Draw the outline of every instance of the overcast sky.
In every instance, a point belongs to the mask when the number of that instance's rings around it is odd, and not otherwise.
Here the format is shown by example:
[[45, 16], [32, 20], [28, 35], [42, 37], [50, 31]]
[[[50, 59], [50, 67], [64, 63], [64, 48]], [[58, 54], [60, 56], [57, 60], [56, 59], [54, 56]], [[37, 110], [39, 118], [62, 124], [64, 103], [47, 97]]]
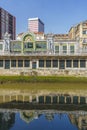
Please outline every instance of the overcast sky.
[[16, 17], [16, 30], [17, 34], [22, 32], [26, 32], [28, 27], [28, 18], [31, 18], [38, 17], [44, 22], [45, 26], [45, 33], [68, 33], [69, 30], [71, 26], [85, 20], [87, 20], [87, 0], [0, 0], [0, 6], [9, 12]]

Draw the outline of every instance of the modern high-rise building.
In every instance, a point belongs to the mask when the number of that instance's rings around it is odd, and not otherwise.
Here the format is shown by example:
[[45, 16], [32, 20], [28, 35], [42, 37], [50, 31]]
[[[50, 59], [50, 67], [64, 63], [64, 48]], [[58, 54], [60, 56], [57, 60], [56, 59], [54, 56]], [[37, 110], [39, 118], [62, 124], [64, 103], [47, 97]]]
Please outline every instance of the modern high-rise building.
[[44, 23], [38, 18], [29, 18], [28, 21], [28, 30], [31, 32], [43, 32], [44, 34]]
[[11, 39], [15, 39], [16, 35], [16, 18], [5, 10], [0, 7], [0, 39], [3, 39], [3, 37], [6, 32], [10, 34], [11, 35]]

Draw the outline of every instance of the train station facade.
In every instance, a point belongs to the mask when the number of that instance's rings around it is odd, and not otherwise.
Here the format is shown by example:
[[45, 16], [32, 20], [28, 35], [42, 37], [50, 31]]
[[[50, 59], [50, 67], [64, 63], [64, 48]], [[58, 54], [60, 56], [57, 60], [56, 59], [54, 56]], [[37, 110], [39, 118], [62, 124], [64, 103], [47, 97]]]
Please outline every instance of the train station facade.
[[81, 26], [79, 30], [80, 31], [79, 36], [77, 32], [75, 36], [72, 35], [77, 31], [77, 26], [70, 29], [69, 34], [62, 34], [58, 35], [54, 34], [46, 34], [39, 32], [41, 33], [33, 33], [29, 32], [23, 33], [18, 35], [17, 40], [12, 40], [11, 41], [10, 36], [7, 32], [5, 35], [3, 40], [0, 40], [0, 75], [67, 75], [86, 76], [87, 74], [87, 47], [86, 38], [87, 36], [85, 31], [83, 29], [82, 35], [81, 32], [82, 31], [81, 27], [84, 29], [82, 25], [85, 23], [81, 23], [77, 25], [80, 26]]

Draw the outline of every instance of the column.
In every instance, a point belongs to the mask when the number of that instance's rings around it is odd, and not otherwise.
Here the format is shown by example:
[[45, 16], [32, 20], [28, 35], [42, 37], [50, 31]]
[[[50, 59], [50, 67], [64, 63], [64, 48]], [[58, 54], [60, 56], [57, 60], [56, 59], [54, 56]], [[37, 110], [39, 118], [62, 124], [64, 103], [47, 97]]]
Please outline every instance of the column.
[[9, 101], [11, 102], [11, 94], [9, 97]]
[[69, 96], [71, 97], [71, 104], [73, 104], [73, 96]]
[[78, 104], [80, 104], [80, 96], [78, 96]]
[[16, 95], [16, 101], [18, 101], [18, 95]]
[[46, 68], [46, 60], [44, 60], [44, 68]]
[[51, 60], [51, 68], [53, 68], [53, 60]]
[[59, 105], [59, 94], [57, 97], [57, 102]]
[[39, 101], [39, 98], [37, 94], [36, 96], [36, 103], [40, 102]]
[[64, 96], [64, 102], [66, 105], [66, 98], [68, 97]]
[[71, 66], [73, 69], [73, 59], [71, 60], [72, 64]]
[[66, 58], [65, 60], [65, 70], [66, 68]]
[[86, 60], [86, 69], [87, 67], [87, 58]]
[[3, 102], [5, 102], [5, 95], [3, 95]]
[[23, 98], [23, 103], [25, 100], [25, 96], [23, 95], [22, 94]]
[[29, 99], [30, 103], [32, 103], [32, 96], [29, 96], [30, 101]]
[[59, 68], [59, 58], [58, 60], [58, 70]]
[[80, 68], [80, 59], [78, 59], [78, 68]]
[[25, 60], [23, 60], [23, 67], [24, 69], [24, 64]]
[[16, 66], [18, 69], [18, 59], [16, 59]]
[[44, 103], [46, 103], [46, 96], [44, 96]]
[[85, 97], [85, 102], [87, 105], [87, 97]]
[[53, 102], [53, 96], [51, 96], [51, 105]]

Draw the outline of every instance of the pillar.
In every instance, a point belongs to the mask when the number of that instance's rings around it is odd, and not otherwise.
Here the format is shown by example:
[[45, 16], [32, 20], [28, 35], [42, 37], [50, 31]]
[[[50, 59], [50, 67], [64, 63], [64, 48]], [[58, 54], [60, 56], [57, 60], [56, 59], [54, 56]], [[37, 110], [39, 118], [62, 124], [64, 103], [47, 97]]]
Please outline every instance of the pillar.
[[51, 58], [51, 68], [53, 68], [53, 60]]
[[25, 100], [25, 96], [23, 94], [23, 103]]
[[80, 58], [78, 61], [78, 68], [80, 68]]
[[16, 101], [18, 101], [18, 95], [16, 95]]
[[80, 96], [78, 96], [78, 104], [80, 104]]
[[59, 105], [59, 94], [57, 98], [57, 102]]
[[87, 105], [87, 97], [85, 97], [85, 102]]
[[51, 96], [51, 105], [53, 102], [53, 96]]
[[65, 70], [66, 68], [66, 58], [65, 60]]
[[71, 104], [73, 104], [73, 96], [69, 96], [71, 97]]
[[73, 58], [71, 61], [72, 63], [72, 65], [71, 65], [73, 69]]
[[39, 100], [39, 97], [37, 95], [36, 97], [36, 101], [38, 104]]
[[46, 60], [44, 60], [44, 68], [46, 68]]
[[16, 67], [18, 67], [18, 59], [16, 59]]
[[32, 96], [30, 96], [29, 99], [30, 99], [30, 103], [32, 103]]
[[3, 95], [3, 102], [5, 102], [5, 95]]
[[9, 101], [11, 102], [11, 94], [9, 97]]
[[66, 105], [66, 98], [68, 97], [64, 96], [64, 102]]
[[87, 59], [86, 61], [86, 69], [87, 67]]
[[46, 103], [46, 96], [44, 96], [44, 103]]

